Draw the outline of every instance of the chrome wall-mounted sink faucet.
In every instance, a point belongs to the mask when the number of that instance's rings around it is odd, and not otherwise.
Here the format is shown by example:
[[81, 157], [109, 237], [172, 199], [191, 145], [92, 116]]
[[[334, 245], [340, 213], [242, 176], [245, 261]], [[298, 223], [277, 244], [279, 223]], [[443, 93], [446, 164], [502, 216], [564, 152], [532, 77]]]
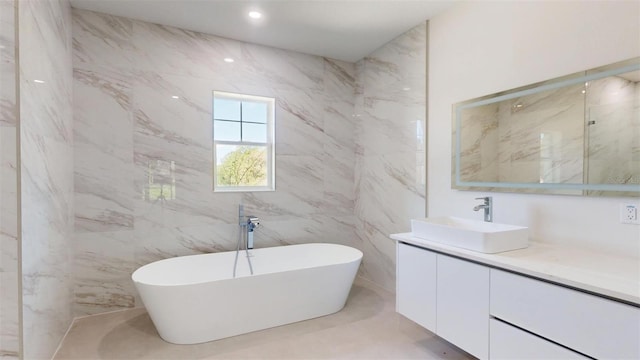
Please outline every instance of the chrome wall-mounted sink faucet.
[[481, 198], [476, 198], [476, 200], [483, 200], [483, 204], [478, 205], [473, 208], [474, 211], [479, 211], [480, 209], [484, 209], [484, 221], [487, 222], [492, 222], [493, 220], [492, 197], [479, 197]]

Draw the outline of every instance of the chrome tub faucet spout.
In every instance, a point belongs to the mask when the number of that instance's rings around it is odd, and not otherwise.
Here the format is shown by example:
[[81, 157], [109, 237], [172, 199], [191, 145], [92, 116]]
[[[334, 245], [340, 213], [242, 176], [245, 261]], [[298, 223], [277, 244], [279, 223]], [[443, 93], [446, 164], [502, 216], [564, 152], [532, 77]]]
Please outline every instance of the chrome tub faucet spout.
[[258, 218], [254, 216], [248, 216], [247, 219], [246, 227], [247, 233], [247, 244], [246, 248], [249, 249], [253, 249], [254, 247], [254, 236], [253, 238], [255, 227], [256, 229], [259, 225], [259, 218]]
[[233, 270], [233, 277], [236, 277], [238, 258], [243, 240], [244, 240], [246, 257], [249, 266], [250, 274], [253, 275], [253, 268], [250, 257], [253, 255], [248, 251], [254, 249], [254, 237], [253, 237], [255, 228], [259, 226], [259, 219], [255, 216], [247, 216], [245, 219], [244, 212], [244, 206], [240, 203], [238, 213], [240, 230], [238, 233], [238, 239]]

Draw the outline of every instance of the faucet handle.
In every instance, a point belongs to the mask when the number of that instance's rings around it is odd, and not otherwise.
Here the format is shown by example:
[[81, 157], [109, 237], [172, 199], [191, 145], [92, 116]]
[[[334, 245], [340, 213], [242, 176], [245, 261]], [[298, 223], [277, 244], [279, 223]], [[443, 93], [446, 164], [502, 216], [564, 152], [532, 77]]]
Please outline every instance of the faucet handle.
[[478, 200], [483, 200], [484, 204], [488, 206], [491, 206], [492, 202], [492, 198], [491, 196], [487, 196], [485, 197], [480, 197], [475, 199]]

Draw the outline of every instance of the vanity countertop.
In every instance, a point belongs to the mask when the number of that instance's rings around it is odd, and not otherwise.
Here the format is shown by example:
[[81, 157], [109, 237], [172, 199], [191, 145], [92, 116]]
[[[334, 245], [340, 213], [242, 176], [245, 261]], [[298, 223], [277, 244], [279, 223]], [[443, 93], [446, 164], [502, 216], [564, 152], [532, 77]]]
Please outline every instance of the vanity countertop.
[[413, 237], [411, 233], [390, 234], [392, 239], [469, 260], [560, 284], [617, 299], [640, 306], [640, 258], [626, 257], [602, 254], [593, 250], [581, 249], [553, 244], [530, 242], [528, 248], [493, 254], [486, 254], [446, 245], [419, 238]]

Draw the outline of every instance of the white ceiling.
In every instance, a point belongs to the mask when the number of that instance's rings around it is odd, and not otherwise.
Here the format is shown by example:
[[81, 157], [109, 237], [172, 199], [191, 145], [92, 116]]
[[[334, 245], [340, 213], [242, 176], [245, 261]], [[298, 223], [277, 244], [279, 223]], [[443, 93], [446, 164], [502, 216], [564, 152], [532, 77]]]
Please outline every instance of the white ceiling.
[[[228, 38], [352, 62], [359, 60], [384, 44], [423, 21], [431, 18], [455, 4], [453, 0], [260, 0], [253, 1], [238, 0], [70, 0], [73, 7], [111, 14], [220, 36]], [[261, 20], [251, 20], [247, 15], [250, 10], [257, 10], [265, 14]]]

